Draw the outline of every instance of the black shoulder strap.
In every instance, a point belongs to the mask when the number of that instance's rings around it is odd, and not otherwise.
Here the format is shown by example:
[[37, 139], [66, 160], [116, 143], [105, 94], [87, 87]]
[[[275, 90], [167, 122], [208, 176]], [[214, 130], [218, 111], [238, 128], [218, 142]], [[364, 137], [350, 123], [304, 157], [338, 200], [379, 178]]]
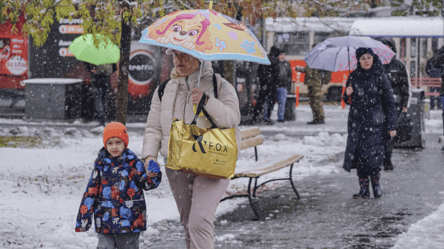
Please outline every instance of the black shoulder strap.
[[168, 79], [161, 83], [158, 87], [158, 96], [160, 100], [161, 103], [162, 99], [166, 85], [170, 80], [170, 78], [168, 78]]
[[213, 73], [213, 83], [214, 95], [216, 99], [218, 96], [217, 80], [216, 75], [217, 74]]
[[[158, 87], [158, 96], [161, 102], [164, 92], [165, 88], [170, 79], [169, 77], [168, 79], [161, 83]], [[217, 99], [218, 94], [217, 91], [218, 91], [217, 84], [217, 80], [216, 75], [217, 74], [213, 73], [213, 83], [214, 95]]]

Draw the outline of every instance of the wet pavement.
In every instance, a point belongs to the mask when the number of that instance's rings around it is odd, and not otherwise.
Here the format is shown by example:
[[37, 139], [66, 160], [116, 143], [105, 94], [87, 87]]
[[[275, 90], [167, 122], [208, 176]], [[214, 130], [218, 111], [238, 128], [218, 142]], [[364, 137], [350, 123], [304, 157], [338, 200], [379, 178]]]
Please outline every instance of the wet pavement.
[[[215, 224], [215, 248], [242, 248], [246, 249], [269, 248], [390, 248], [394, 245], [399, 234], [407, 231], [412, 224], [434, 212], [444, 201], [443, 161], [444, 153], [441, 149], [443, 144], [438, 142], [442, 134], [428, 134], [426, 149], [395, 149], [393, 157], [395, 168], [394, 172], [382, 172], [381, 181], [383, 196], [379, 199], [355, 200], [350, 197], [359, 190], [356, 172], [348, 173], [339, 168], [339, 173], [328, 175], [316, 175], [294, 180], [302, 199], [297, 200], [294, 193], [287, 183], [279, 189], [262, 193], [256, 201], [256, 205], [261, 211], [261, 221], [252, 221], [254, 215], [247, 200], [232, 212], [217, 217]], [[179, 249], [186, 248], [184, 240], [183, 229], [179, 222], [166, 220], [155, 224], [151, 227], [158, 232], [141, 235], [141, 248], [160, 249]], [[298, 120], [270, 127], [261, 125], [262, 134], [267, 138], [282, 132], [289, 136], [301, 138], [305, 135], [316, 134], [325, 127], [306, 127], [306, 121], [310, 121], [311, 113], [309, 109], [302, 106], [298, 109]], [[9, 122], [5, 119], [0, 128], [19, 128], [23, 125], [30, 129], [47, 125], [52, 129], [68, 132], [75, 128], [101, 132], [96, 123], [66, 122], [55, 123], [51, 122]], [[329, 133], [334, 132], [343, 134], [346, 130], [345, 124], [347, 111], [334, 106], [326, 106]], [[144, 123], [128, 123], [129, 129], [133, 132], [143, 134]], [[332, 155], [327, 160], [338, 162], [338, 168], [343, 159], [343, 153]], [[322, 167], [326, 162], [310, 162], [315, 167]]]
[[[444, 171], [444, 154], [441, 150], [442, 144], [438, 143], [438, 135], [428, 134], [426, 149], [395, 149], [392, 159], [396, 169], [392, 172], [382, 172], [381, 176], [382, 198], [376, 199], [354, 200], [352, 196], [359, 188], [355, 169], [350, 174], [342, 170], [334, 174], [322, 176], [311, 176], [294, 181], [302, 199], [297, 200], [293, 191], [285, 183], [280, 189], [266, 192], [256, 199], [256, 205], [261, 209], [261, 221], [252, 221], [254, 215], [247, 200], [234, 211], [218, 217], [215, 223], [215, 248], [241, 248], [245, 249], [272, 248], [390, 248], [395, 244], [397, 235], [407, 231], [410, 225], [434, 212], [444, 201], [444, 182], [442, 178]], [[146, 248], [178, 249], [186, 248], [181, 225], [176, 221], [162, 221], [153, 226], [160, 232], [155, 235], [142, 236], [141, 247]], [[331, 156], [328, 160], [342, 162], [343, 153]], [[323, 161], [316, 164], [322, 165]]]

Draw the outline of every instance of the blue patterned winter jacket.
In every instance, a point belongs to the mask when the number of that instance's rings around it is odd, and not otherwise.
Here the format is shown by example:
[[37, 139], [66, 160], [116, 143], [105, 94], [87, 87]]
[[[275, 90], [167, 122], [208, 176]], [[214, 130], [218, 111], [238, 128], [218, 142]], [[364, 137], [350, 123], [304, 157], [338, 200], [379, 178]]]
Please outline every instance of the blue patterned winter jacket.
[[81, 232], [86, 231], [90, 228], [94, 214], [96, 232], [104, 234], [135, 233], [146, 230], [146, 205], [142, 189], [147, 190], [156, 188], [161, 181], [161, 172], [158, 173], [156, 177], [151, 178], [147, 177], [144, 165], [131, 150], [125, 149], [121, 157], [109, 158], [110, 154], [103, 147], [99, 153], [98, 157], [94, 163], [94, 168], [81, 202], [76, 222], [76, 232]]

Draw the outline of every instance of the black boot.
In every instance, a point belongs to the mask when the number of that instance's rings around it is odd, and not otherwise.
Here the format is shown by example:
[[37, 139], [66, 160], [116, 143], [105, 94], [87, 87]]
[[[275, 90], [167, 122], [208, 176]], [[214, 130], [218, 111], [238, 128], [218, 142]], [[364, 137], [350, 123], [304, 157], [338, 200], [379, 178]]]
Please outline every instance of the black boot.
[[379, 170], [377, 171], [372, 171], [372, 175], [370, 176], [373, 190], [374, 197], [377, 198], [381, 197], [382, 195], [382, 190], [381, 190], [379, 182], [380, 182], [380, 174]]
[[390, 158], [389, 156], [388, 159], [386, 155], [386, 159], [384, 161], [384, 170], [387, 171], [392, 171], [394, 168]]
[[310, 125], [324, 124], [325, 124], [325, 123], [324, 119], [315, 119], [312, 121], [306, 123]]
[[353, 197], [355, 199], [361, 199], [368, 198], [370, 197], [369, 186], [369, 179], [367, 178], [360, 178], [359, 181], [360, 186], [360, 190], [358, 194], [354, 194]]

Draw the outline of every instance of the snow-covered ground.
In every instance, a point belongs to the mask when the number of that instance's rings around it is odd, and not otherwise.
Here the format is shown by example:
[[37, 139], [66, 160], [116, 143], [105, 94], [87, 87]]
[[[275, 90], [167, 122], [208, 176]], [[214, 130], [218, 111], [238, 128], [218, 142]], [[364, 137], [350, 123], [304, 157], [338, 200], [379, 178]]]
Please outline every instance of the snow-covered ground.
[[[96, 248], [97, 238], [93, 230], [83, 233], [74, 233], [75, 221], [82, 195], [90, 175], [93, 163], [99, 149], [103, 146], [100, 132], [102, 128], [94, 128], [91, 132], [80, 128], [69, 128], [58, 130], [47, 127], [28, 128], [25, 122], [0, 119], [0, 123], [16, 122], [18, 135], [32, 136], [38, 133], [44, 138], [38, 147], [0, 147], [0, 248]], [[336, 106], [326, 106], [327, 124], [323, 126], [308, 126], [304, 123], [311, 120], [310, 107], [302, 105], [297, 110], [298, 120], [270, 126], [261, 126], [262, 130], [276, 131], [276, 135], [266, 138], [264, 144], [259, 147], [260, 159], [272, 161], [279, 157], [292, 154], [302, 154], [306, 157], [293, 169], [296, 179], [310, 176], [335, 173], [341, 171], [340, 163], [325, 163], [330, 156], [344, 151], [346, 140], [346, 124], [347, 110]], [[434, 213], [412, 225], [408, 232], [400, 235], [394, 248], [436, 248], [444, 243], [444, 204]], [[168, 181], [165, 176], [156, 190], [145, 192], [148, 214], [148, 230], [142, 235], [145, 240], [158, 231], [150, 226], [165, 219], [178, 221], [179, 215], [169, 187]], [[442, 122], [440, 112], [432, 110], [431, 119], [426, 121], [427, 132], [442, 134]], [[142, 138], [140, 133], [131, 132], [131, 127], [140, 126], [145, 124], [128, 124], [130, 137], [129, 148], [140, 155], [142, 147]], [[239, 153], [238, 170], [243, 170], [254, 165], [254, 151], [246, 150]], [[240, 198], [221, 203], [215, 215], [220, 215], [236, 208], [239, 203], [245, 203], [245, 199]], [[230, 194], [245, 190], [248, 181], [239, 179], [230, 183], [227, 193]], [[316, 136], [306, 136], [299, 138], [287, 135], [293, 132], [315, 132]], [[282, 170], [265, 177], [276, 177], [288, 174], [288, 170]], [[0, 136], [10, 135], [10, 128], [0, 127]], [[322, 165], [315, 163], [322, 161]], [[276, 186], [271, 184], [271, 188]]]

